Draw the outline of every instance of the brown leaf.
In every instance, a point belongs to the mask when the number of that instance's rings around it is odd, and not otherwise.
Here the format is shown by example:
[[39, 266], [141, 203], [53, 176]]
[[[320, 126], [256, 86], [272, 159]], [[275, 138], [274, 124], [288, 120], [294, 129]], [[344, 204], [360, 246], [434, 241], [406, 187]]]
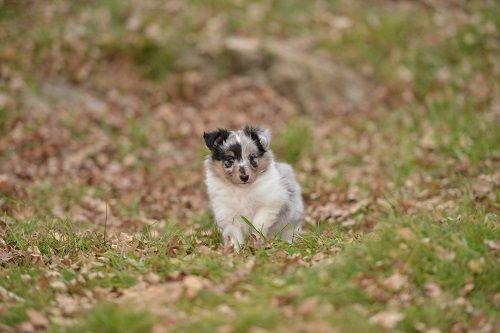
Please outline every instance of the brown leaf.
[[402, 228], [398, 230], [398, 233], [400, 237], [406, 240], [410, 240], [415, 238], [415, 236], [413, 232], [410, 228]]
[[380, 302], [387, 302], [391, 296], [381, 285], [376, 282], [374, 278], [362, 274], [356, 277], [356, 281], [361, 288], [371, 297]]
[[0, 287], [0, 301], [10, 301], [23, 302], [24, 300], [15, 294], [7, 290], [1, 286]]
[[473, 187], [473, 191], [475, 195], [476, 198], [482, 198], [486, 197], [490, 194], [489, 193], [493, 191], [493, 183], [492, 178], [486, 175], [480, 175]]
[[22, 194], [23, 191], [21, 186], [19, 182], [16, 178], [17, 177], [10, 175], [12, 174], [0, 174], [0, 193], [2, 193], [14, 196]]
[[63, 314], [67, 315], [71, 315], [76, 313], [80, 310], [80, 306], [77, 300], [65, 294], [57, 294], [56, 297], [56, 302], [59, 308], [62, 310]]
[[255, 263], [255, 259], [251, 258], [245, 263], [227, 277], [225, 278], [224, 283], [217, 286], [214, 289], [219, 292], [226, 292], [230, 290], [244, 279], [251, 272], [253, 268]]
[[407, 277], [402, 275], [398, 273], [395, 273], [383, 281], [383, 285], [387, 288], [393, 291], [398, 291], [402, 289], [405, 285], [407, 282]]
[[157, 274], [153, 272], [148, 272], [144, 277], [145, 281], [151, 284], [155, 284], [160, 282], [161, 280], [160, 276]]
[[165, 303], [171, 304], [177, 302], [182, 296], [184, 292], [184, 287], [182, 282], [174, 281], [176, 282], [170, 282], [151, 285], [144, 283], [140, 283], [130, 288], [123, 290], [123, 294], [118, 298], [118, 301], [128, 304], [140, 304], [150, 309], [156, 309], [160, 310]]
[[6, 263], [13, 258], [14, 258], [14, 254], [10, 252], [8, 252], [2, 249], [0, 249], [0, 264], [2, 264]]
[[16, 330], [16, 332], [27, 333], [35, 332], [35, 329], [32, 323], [28, 322], [24, 322], [17, 325]]
[[67, 289], [66, 285], [61, 281], [56, 281], [58, 280], [51, 282], [49, 285], [51, 288], [57, 291], [65, 292]]
[[441, 333], [441, 329], [440, 331], [438, 328], [432, 327], [434, 328], [431, 328], [425, 331], [425, 333]]
[[22, 274], [20, 277], [23, 282], [25, 283], [29, 283], [32, 279], [30, 275], [28, 274]]
[[317, 309], [319, 302], [319, 300], [315, 297], [310, 297], [303, 301], [301, 305], [300, 305], [298, 309], [298, 313], [304, 316], [307, 316], [311, 314]]
[[210, 254], [211, 250], [209, 247], [202, 245], [201, 245], [198, 247], [198, 251], [199, 250], [201, 254], [206, 255]]
[[484, 257], [481, 257], [481, 258], [473, 260], [470, 260], [467, 265], [470, 270], [475, 273], [481, 273], [483, 270], [485, 264], [485, 260]]
[[190, 275], [191, 276], [186, 276], [183, 281], [182, 281], [186, 297], [190, 299], [196, 297], [199, 292], [200, 291], [204, 288], [211, 284], [210, 283], [207, 279], [198, 276]]
[[442, 294], [442, 290], [440, 286], [435, 283], [429, 282], [431, 283], [427, 283], [425, 287], [427, 295], [428, 295], [433, 298], [437, 298], [441, 296]]
[[44, 328], [48, 327], [49, 323], [48, 319], [34, 309], [29, 309], [25, 311], [30, 321], [36, 329], [37, 328]]
[[370, 322], [373, 323], [377, 324], [387, 329], [391, 329], [395, 327], [399, 321], [401, 321], [404, 317], [401, 313], [394, 311], [381, 311], [374, 315], [370, 318]]
[[484, 242], [490, 250], [496, 251], [500, 250], [500, 242], [493, 240], [485, 240]]
[[474, 284], [469, 282], [470, 283], [466, 283], [462, 289], [460, 290], [460, 294], [464, 296], [465, 296], [469, 293], [474, 289]]

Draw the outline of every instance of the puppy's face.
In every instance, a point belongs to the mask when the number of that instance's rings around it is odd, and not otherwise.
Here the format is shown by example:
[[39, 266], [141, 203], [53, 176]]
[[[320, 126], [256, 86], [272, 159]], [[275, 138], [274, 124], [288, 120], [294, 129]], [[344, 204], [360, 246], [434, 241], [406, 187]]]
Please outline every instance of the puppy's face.
[[212, 151], [211, 165], [218, 176], [230, 181], [231, 183], [243, 186], [253, 183], [261, 173], [265, 171], [272, 159], [272, 155], [269, 150], [270, 132], [266, 129], [255, 128], [247, 126], [237, 131], [229, 131], [221, 129], [204, 134], [204, 139], [207, 146]]

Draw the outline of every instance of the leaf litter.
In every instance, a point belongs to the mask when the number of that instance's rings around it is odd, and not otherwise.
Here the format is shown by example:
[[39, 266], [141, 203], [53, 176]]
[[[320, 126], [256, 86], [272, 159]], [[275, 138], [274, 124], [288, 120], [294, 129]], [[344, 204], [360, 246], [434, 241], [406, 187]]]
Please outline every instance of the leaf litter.
[[[413, 91], [399, 92], [390, 81], [386, 85], [370, 80], [322, 55], [315, 57], [314, 40], [270, 40], [263, 46], [253, 38], [231, 35], [201, 46], [200, 55], [233, 52], [252, 59], [255, 71], [221, 77], [199, 67], [170, 76], [163, 83], [146, 79], [132, 60], [118, 54], [110, 61], [75, 29], [64, 29], [63, 36], [43, 58], [45, 66], [36, 66], [39, 61], [30, 41], [22, 55], [16, 45], [1, 50], [1, 82], [0, 109], [21, 111], [10, 118], [0, 139], [0, 210], [0, 267], [10, 267], [24, 263], [41, 270], [39, 275], [21, 274], [20, 281], [54, 293], [47, 309], [26, 308], [26, 320], [15, 327], [25, 332], [46, 329], [53, 323], [68, 327], [86, 311], [102, 301], [141, 306], [159, 316], [157, 331], [178, 325], [187, 315], [176, 306], [185, 299], [194, 302], [208, 292], [248, 302], [249, 279], [261, 273], [261, 251], [250, 245], [242, 258], [223, 248], [204, 224], [195, 222], [205, 214], [208, 204], [203, 187], [201, 134], [209, 128], [240, 126], [247, 123], [268, 125], [278, 137], [288, 122], [305, 116], [313, 122], [313, 146], [302, 153], [294, 167], [305, 191], [307, 231], [317, 227], [321, 236], [314, 241], [317, 253], [301, 253], [285, 247], [271, 254], [273, 264], [286, 277], [316, 269], [329, 279], [326, 269], [343, 249], [377, 227], [379, 222], [398, 209], [411, 216], [423, 209], [435, 213], [441, 221], [462, 219], [455, 213], [457, 198], [466, 194], [450, 175], [432, 167], [449, 164], [470, 183], [470, 194], [478, 205], [494, 218], [498, 216], [499, 156], [473, 164], [464, 153], [475, 141], [465, 134], [457, 139], [458, 159], [449, 159], [441, 150], [444, 142], [454, 139], [449, 130], [425, 122], [409, 152], [397, 150], [399, 140], [376, 128], [392, 116], [380, 110], [401, 108], [418, 98]], [[356, 276], [352, 282], [384, 309], [368, 314], [370, 322], [390, 331], [405, 321], [404, 308], [416, 298], [411, 269], [401, 264], [384, 277], [371, 271]], [[91, 250], [54, 250], [70, 239], [65, 232], [54, 232], [52, 246], [34, 232], [25, 245], [4, 236], [21, 221], [44, 216], [70, 220], [81, 230], [100, 235]], [[318, 316], [325, 302], [316, 296], [305, 296], [301, 290], [274, 297], [272, 302], [286, 317], [298, 313], [306, 319], [295, 327], [302, 331], [333, 332], [331, 324]], [[153, 270], [144, 263], [155, 255], [164, 255], [177, 270], [198, 251], [200, 256], [228, 262], [222, 278], [194, 265], [176, 273]], [[142, 31], [152, 40], [162, 40], [164, 26], [147, 22], [140, 12], [122, 13], [131, 37], [124, 42], [133, 44]], [[471, 324], [488, 332], [492, 318], [477, 310], [467, 297], [479, 286], [469, 278], [454, 302], [474, 313]], [[324, 13], [314, 19], [326, 22], [334, 39], [359, 25], [355, 18]], [[403, 162], [406, 154], [413, 156], [421, 171], [408, 174], [402, 186], [396, 185], [392, 177], [394, 160], [385, 156], [398, 156]], [[479, 19], [457, 8], [445, 15], [437, 4], [425, 4], [436, 9], [436, 20], [451, 20], [452, 31]], [[114, 252], [133, 273], [135, 282], [131, 285], [106, 286], [104, 281], [118, 279], [118, 273], [104, 270], [115, 262]], [[78, 25], [103, 27], [111, 18], [90, 8], [87, 12], [67, 14]], [[393, 227], [402, 246], [429, 243], [411, 226]], [[489, 86], [484, 76], [477, 74], [466, 88], [474, 98], [496, 98], [490, 88], [478, 91], [477, 86]], [[1, 312], [28, 300], [0, 285]], [[33, 4], [46, 22], [66, 11], [65, 4]], [[447, 290], [436, 281], [425, 281], [423, 291], [428, 298], [447, 301]], [[488, 269], [485, 258], [479, 256], [464, 263], [469, 274], [479, 276]], [[399, 82], [414, 88], [420, 77], [405, 66], [398, 70]], [[23, 72], [12, 61], [18, 57], [40, 82], [40, 89], [31, 89]], [[272, 76], [262, 78], [261, 62], [267, 59], [262, 47], [273, 51]], [[434, 246], [436, 258], [453, 263], [459, 254], [445, 247]], [[452, 68], [442, 67], [434, 75], [442, 86], [453, 79]], [[167, 226], [176, 225], [183, 232], [157, 243]], [[487, 239], [480, 241], [494, 256], [498, 256], [498, 239]], [[320, 240], [340, 234], [344, 232], [341, 244]], [[174, 13], [185, 5], [174, 0], [166, 4]], [[217, 309], [235, 318], [235, 310], [221, 304]], [[336, 75], [350, 78], [347, 89], [335, 79]], [[7, 32], [18, 28], [16, 23], [2, 22]], [[213, 20], [209, 31], [221, 31], [220, 24]], [[480, 116], [492, 120], [499, 115], [494, 111]], [[275, 279], [275, 285], [287, 287], [284, 279]], [[378, 17], [370, 17], [374, 28], [380, 24]], [[436, 332], [440, 329], [424, 326], [423, 331]], [[324, 82], [319, 90], [310, 82]], [[466, 331], [462, 324], [457, 324], [456, 331]], [[474, 44], [474, 37], [468, 36], [465, 42]], [[110, 43], [103, 34], [99, 43]], [[442, 31], [434, 39], [451, 33]], [[271, 331], [254, 327], [250, 331]], [[320, 75], [325, 65], [327, 77]], [[401, 117], [403, 123], [415, 121]], [[309, 242], [306, 234], [300, 242]], [[302, 79], [310, 73], [312, 80]], [[71, 56], [63, 52], [69, 47]]]

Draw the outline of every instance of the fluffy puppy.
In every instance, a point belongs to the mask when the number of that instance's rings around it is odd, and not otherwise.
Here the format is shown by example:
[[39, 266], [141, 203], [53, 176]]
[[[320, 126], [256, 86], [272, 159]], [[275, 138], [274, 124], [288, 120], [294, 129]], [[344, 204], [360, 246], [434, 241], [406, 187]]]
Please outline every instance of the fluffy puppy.
[[[303, 205], [300, 187], [295, 178], [294, 173], [290, 165], [276, 162], [270, 149], [270, 131], [265, 129], [246, 126], [238, 130], [232, 131], [220, 129], [204, 134], [204, 140], [211, 153], [205, 161], [206, 183], [212, 209], [226, 245], [231, 244], [238, 249], [243, 245], [248, 235], [253, 233], [257, 236], [273, 237], [278, 236], [290, 243], [300, 231], [303, 218]], [[257, 231], [252, 228], [242, 220], [241, 215], [250, 220]]]

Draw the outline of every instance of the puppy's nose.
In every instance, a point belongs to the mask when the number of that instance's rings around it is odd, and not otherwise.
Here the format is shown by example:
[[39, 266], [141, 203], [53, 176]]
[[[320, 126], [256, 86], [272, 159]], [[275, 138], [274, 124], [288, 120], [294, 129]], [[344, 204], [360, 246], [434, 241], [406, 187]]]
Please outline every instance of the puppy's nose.
[[249, 176], [247, 175], [240, 175], [240, 178], [243, 182], [247, 182], [249, 178]]

